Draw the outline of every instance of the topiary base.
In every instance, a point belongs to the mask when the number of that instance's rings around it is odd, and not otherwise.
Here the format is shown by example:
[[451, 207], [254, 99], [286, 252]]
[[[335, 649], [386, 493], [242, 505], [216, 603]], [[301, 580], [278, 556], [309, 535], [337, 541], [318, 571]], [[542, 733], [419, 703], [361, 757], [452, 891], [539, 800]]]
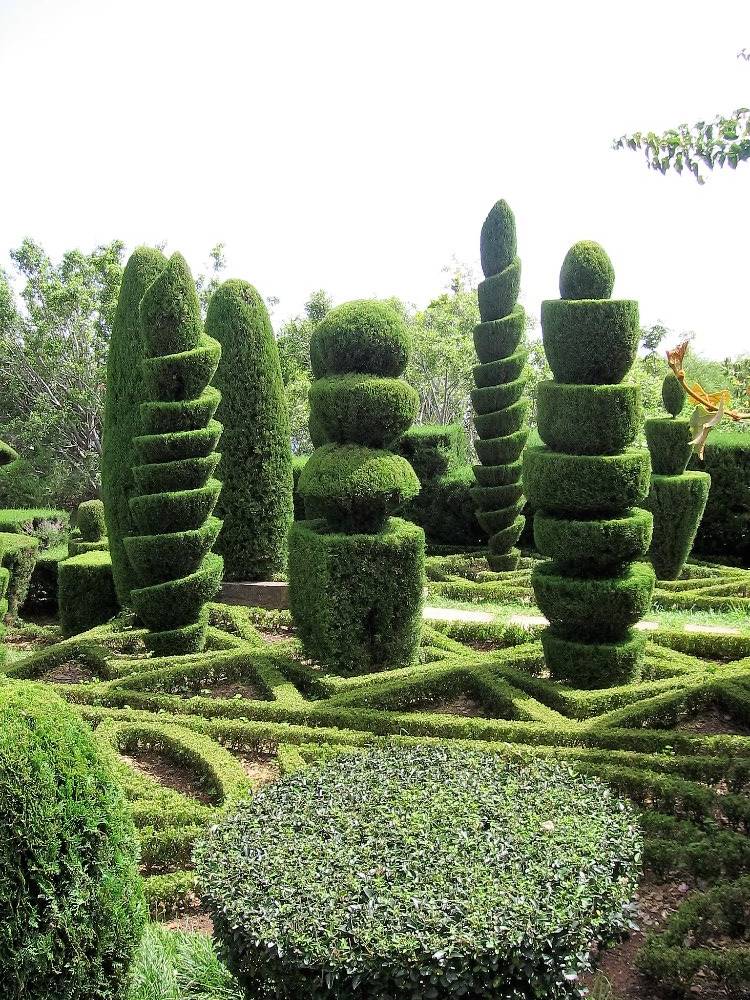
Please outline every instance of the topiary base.
[[86, 631], [111, 619], [119, 610], [114, 584], [111, 559], [108, 552], [92, 551], [63, 560], [58, 565], [58, 596], [60, 620], [63, 635], [70, 636]]
[[551, 627], [542, 633], [542, 642], [547, 666], [553, 679], [567, 682], [579, 688], [590, 689], [617, 686], [634, 682], [640, 679], [644, 657], [645, 637], [630, 631], [625, 639], [610, 643], [587, 643], [561, 637]]
[[406, 666], [414, 662], [420, 641], [424, 580], [424, 532], [417, 525], [392, 517], [378, 533], [344, 535], [333, 531], [322, 521], [303, 521], [294, 523], [289, 534], [289, 588], [290, 608], [302, 642], [309, 656], [342, 674], [363, 673]]

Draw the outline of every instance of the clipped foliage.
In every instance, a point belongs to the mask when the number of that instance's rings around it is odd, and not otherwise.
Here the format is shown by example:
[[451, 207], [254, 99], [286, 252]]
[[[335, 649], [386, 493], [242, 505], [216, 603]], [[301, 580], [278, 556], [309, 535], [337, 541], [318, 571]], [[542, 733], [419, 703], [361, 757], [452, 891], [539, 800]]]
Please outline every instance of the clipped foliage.
[[0, 924], [2, 931], [0, 966], [3, 998], [12, 1000], [119, 1000], [125, 990], [128, 967], [137, 947], [146, 914], [136, 863], [136, 843], [133, 825], [108, 761], [104, 759], [92, 732], [57, 695], [36, 685], [10, 684], [0, 688]]
[[652, 473], [659, 475], [676, 476], [684, 472], [692, 454], [691, 438], [693, 437], [688, 418], [668, 418], [658, 417], [645, 420], [645, 432], [647, 445], [651, 456]]
[[311, 418], [322, 430], [326, 442], [317, 448], [299, 473], [298, 488], [308, 516], [314, 514], [322, 520], [296, 522], [289, 534], [289, 572], [290, 606], [308, 655], [347, 674], [404, 665], [415, 657], [420, 627], [424, 570], [424, 532], [419, 528], [391, 518], [391, 514], [418, 494], [421, 483], [407, 460], [384, 447], [394, 435], [404, 431], [418, 408], [414, 392], [397, 379], [408, 361], [409, 333], [401, 317], [384, 303], [361, 301], [346, 304], [330, 311], [314, 332], [311, 351], [316, 379], [310, 391]]
[[73, 556], [93, 551], [108, 551], [108, 540], [106, 534], [106, 529], [104, 505], [101, 500], [93, 500], [80, 503], [76, 513], [76, 532], [74, 537], [70, 540], [68, 548], [69, 555]]
[[577, 975], [589, 968], [591, 942], [606, 940], [627, 927], [628, 904], [635, 890], [641, 847], [634, 812], [594, 780], [542, 762], [520, 763], [470, 750], [434, 747], [386, 748], [333, 759], [323, 767], [307, 767], [276, 784], [223, 820], [196, 852], [202, 896], [213, 919], [221, 953], [248, 998], [267, 990], [279, 998], [375, 1000], [387, 996], [415, 999], [501, 996], [514, 1000], [537, 996], [562, 998], [578, 996]]
[[564, 259], [560, 277], [561, 299], [542, 303], [543, 341], [554, 379], [540, 384], [538, 393], [539, 433], [544, 444], [526, 448], [523, 460], [523, 489], [535, 511], [534, 533], [538, 548], [553, 561], [535, 566], [530, 576], [537, 603], [550, 622], [542, 637], [546, 664], [552, 677], [582, 687], [605, 687], [631, 682], [640, 676], [646, 642], [630, 629], [649, 609], [655, 584], [652, 567], [635, 561], [646, 553], [654, 527], [650, 513], [639, 507], [648, 494], [650, 470], [649, 452], [631, 447], [640, 427], [641, 407], [638, 387], [619, 384], [633, 363], [638, 342], [638, 303], [609, 300], [615, 274], [608, 256], [598, 244], [585, 242], [574, 245]]
[[611, 260], [602, 246], [596, 242], [583, 240], [576, 243], [567, 252], [560, 271], [559, 286], [561, 299], [572, 300], [596, 300], [609, 299], [614, 286], [615, 274]]
[[17, 618], [29, 592], [30, 584], [39, 553], [40, 545], [39, 539], [25, 534], [18, 534], [11, 532], [0, 532], [0, 565], [9, 571], [10, 577], [6, 594], [7, 605], [6, 612], [11, 620]]
[[[186, 262], [179, 254], [174, 254], [166, 267], [145, 292], [141, 304], [141, 317], [148, 356], [144, 362], [145, 371], [158, 367], [160, 385], [172, 387], [161, 395], [175, 398], [148, 399], [142, 403], [142, 424], [146, 434], [138, 439], [139, 460], [133, 470], [134, 481], [141, 492], [131, 498], [131, 510], [138, 532], [123, 539], [126, 550], [133, 553], [131, 565], [137, 568], [137, 583], [130, 593], [131, 604], [149, 630], [145, 644], [160, 656], [198, 651], [204, 646], [206, 621], [202, 606], [216, 594], [221, 581], [223, 565], [221, 557], [212, 555], [204, 543], [216, 537], [216, 524], [209, 521], [222, 485], [211, 477], [219, 457], [206, 446], [215, 437], [215, 428], [209, 428], [220, 399], [220, 393], [203, 382], [214, 362], [206, 368], [204, 354], [217, 361], [220, 349], [216, 341], [202, 333], [198, 296]], [[164, 435], [166, 449], [177, 434], [185, 434], [179, 459], [154, 462], [153, 436]], [[204, 551], [200, 564], [193, 566], [195, 553]], [[171, 563], [160, 563], [159, 556], [172, 559]]]
[[480, 485], [472, 489], [479, 526], [490, 534], [488, 560], [490, 569], [498, 571], [516, 569], [520, 552], [515, 547], [525, 524], [517, 509], [521, 495], [519, 458], [528, 437], [529, 399], [523, 398], [527, 352], [520, 347], [525, 327], [525, 311], [516, 303], [520, 285], [521, 264], [516, 254], [517, 245], [514, 215], [502, 199], [493, 206], [483, 224], [480, 237], [480, 250], [485, 280], [479, 284], [478, 294], [481, 323], [474, 329], [474, 342], [480, 364], [473, 371], [476, 388], [472, 393], [475, 426], [479, 439], [476, 450], [481, 464], [475, 474]]
[[652, 475], [650, 491], [644, 505], [653, 514], [653, 535], [649, 555], [659, 580], [676, 580], [680, 575], [691, 551], [699, 523], [705, 509], [711, 486], [711, 477], [707, 473], [694, 471], [675, 475]]
[[[469, 441], [463, 426], [457, 423], [449, 425], [423, 425], [411, 428], [396, 442], [395, 450], [407, 459], [419, 478], [420, 488], [418, 495], [399, 509], [399, 515], [421, 526], [424, 530], [428, 543], [457, 547], [481, 545], [487, 538], [475, 516], [475, 504], [471, 491], [477, 483], [469, 461]], [[490, 472], [489, 468], [477, 467], [477, 471]]]
[[111, 557], [108, 552], [96, 550], [79, 554], [58, 562], [58, 601], [60, 621], [63, 635], [70, 636], [83, 632], [107, 621], [117, 614], [119, 606], [114, 586]]
[[673, 417], [678, 417], [682, 411], [684, 407], [686, 399], [686, 394], [679, 380], [673, 372], [669, 371], [665, 377], [662, 387], [662, 402], [667, 412]]
[[140, 404], [147, 398], [142, 368], [145, 351], [139, 316], [139, 303], [146, 289], [166, 266], [167, 261], [161, 251], [140, 246], [131, 254], [124, 271], [108, 350], [101, 468], [102, 492], [116, 590], [121, 605], [128, 605], [130, 591], [136, 582], [123, 545], [123, 537], [133, 533], [134, 525], [129, 500], [134, 492], [132, 469], [138, 459], [134, 440], [141, 432]]
[[225, 578], [229, 580], [269, 580], [286, 568], [287, 532], [293, 516], [293, 481], [288, 418], [277, 347], [266, 305], [257, 290], [246, 281], [230, 280], [221, 285], [212, 295], [206, 318], [206, 333], [221, 344], [221, 358], [214, 382], [222, 398], [215, 416], [223, 426], [222, 457], [216, 476], [224, 485], [215, 512], [225, 523], [215, 549], [224, 557]]
[[712, 436], [706, 444], [703, 462], [695, 458], [691, 464], [691, 468], [708, 472], [711, 477], [711, 488], [704, 515], [696, 537], [696, 550], [707, 554], [730, 557], [745, 565], [750, 565], [750, 434], [739, 432], [726, 432]]

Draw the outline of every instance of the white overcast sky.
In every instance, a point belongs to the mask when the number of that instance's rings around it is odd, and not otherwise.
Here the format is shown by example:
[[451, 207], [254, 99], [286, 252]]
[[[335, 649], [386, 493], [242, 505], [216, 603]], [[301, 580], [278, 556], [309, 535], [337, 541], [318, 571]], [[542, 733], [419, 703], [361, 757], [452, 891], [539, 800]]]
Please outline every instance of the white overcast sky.
[[309, 290], [324, 286], [336, 299], [395, 295], [421, 306], [440, 290], [450, 258], [476, 262], [480, 225], [493, 202], [503, 196], [515, 210], [523, 268], [522, 301], [537, 315], [541, 298], [556, 297], [559, 266], [570, 243], [583, 238], [601, 241], [616, 266], [615, 295], [640, 299], [642, 322], [662, 321], [677, 332], [695, 331], [697, 350], [713, 358], [750, 350], [747, 298], [750, 273], [750, 164], [713, 175], [702, 189], [689, 177], [662, 176], [647, 170], [641, 154], [611, 151], [611, 138], [636, 128], [661, 128], [750, 104], [750, 65], [735, 58], [739, 49], [750, 46], [750, 3], [657, 0], [539, 2], [410, 0], [266, 0], [0, 0], [0, 93], [3, 99], [0, 158], [0, 266], [8, 266], [7, 251], [29, 235], [54, 253], [120, 238], [130, 246], [166, 240], [199, 270], [214, 242], [225, 241], [230, 276], [243, 277], [281, 300], [274, 322], [300, 310]]

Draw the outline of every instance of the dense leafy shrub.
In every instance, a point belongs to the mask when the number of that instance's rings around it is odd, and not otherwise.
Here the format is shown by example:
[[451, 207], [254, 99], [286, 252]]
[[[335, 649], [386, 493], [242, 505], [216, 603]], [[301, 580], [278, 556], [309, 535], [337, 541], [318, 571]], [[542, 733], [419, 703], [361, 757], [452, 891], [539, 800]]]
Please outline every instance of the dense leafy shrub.
[[306, 768], [274, 785], [224, 819], [196, 852], [202, 896], [212, 916], [222, 955], [249, 998], [267, 994], [280, 998], [372, 1000], [397, 996], [405, 1000], [500, 996], [513, 1000], [578, 996], [577, 975], [588, 967], [591, 941], [606, 939], [627, 927], [628, 903], [635, 890], [641, 843], [633, 812], [596, 781], [541, 762], [523, 765], [499, 756], [445, 747], [387, 748], [334, 759], [323, 767]]
[[230, 280], [221, 285], [210, 298], [205, 332], [221, 344], [221, 358], [214, 382], [222, 397], [216, 416], [223, 426], [222, 459], [216, 476], [224, 485], [215, 511], [225, 524], [215, 548], [223, 557], [226, 580], [268, 580], [286, 568], [287, 534], [293, 515], [293, 489], [289, 423], [278, 352], [266, 306], [256, 289], [246, 281]]
[[81, 503], [76, 512], [76, 532], [69, 544], [69, 554], [73, 556], [93, 551], [108, 551], [108, 540], [106, 534], [105, 512], [103, 502], [99, 500], [92, 500]]
[[[202, 606], [216, 594], [222, 577], [222, 557], [209, 554], [218, 529], [216, 523], [209, 520], [222, 485], [211, 477], [219, 457], [208, 447], [215, 437], [212, 418], [220, 399], [218, 391], [205, 384], [219, 360], [220, 349], [215, 340], [203, 334], [197, 292], [185, 260], [175, 253], [166, 267], [145, 292], [141, 304], [141, 319], [147, 354], [143, 366], [151, 393], [157, 397], [142, 402], [142, 425], [147, 434], [137, 437], [136, 445], [142, 464], [133, 466], [133, 487], [141, 492], [130, 499], [133, 521], [139, 531], [122, 539], [140, 585], [131, 589], [130, 602], [149, 630], [146, 645], [161, 656], [202, 650], [205, 640], [206, 617]], [[162, 462], [153, 438], [162, 434], [165, 450], [180, 435], [180, 458]]]
[[144, 292], [166, 265], [166, 257], [158, 250], [140, 246], [131, 254], [124, 271], [107, 355], [107, 389], [105, 397], [104, 422], [101, 468], [102, 491], [116, 591], [121, 604], [128, 605], [130, 590], [136, 583], [121, 539], [135, 530], [128, 499], [134, 492], [132, 469], [137, 460], [134, 438], [141, 433], [140, 404], [147, 398], [142, 366], [145, 350], [139, 316], [139, 305]]
[[90, 730], [62, 700], [47, 689], [26, 683], [0, 686], [0, 960], [0, 975], [4, 1000], [118, 1000], [123, 995], [128, 966], [137, 946], [146, 913], [137, 872], [135, 833], [125, 802]]
[[[481, 545], [487, 538], [475, 515], [475, 504], [471, 491], [476, 484], [475, 474], [468, 462], [469, 444], [465, 429], [459, 424], [446, 425], [424, 425], [410, 428], [398, 441], [394, 448], [410, 462], [420, 481], [420, 493], [398, 510], [401, 516], [421, 526], [424, 530], [428, 543], [456, 546]], [[478, 466], [474, 471], [478, 474], [492, 474], [493, 467]], [[513, 465], [504, 468], [513, 470]], [[517, 468], [512, 475], [519, 473]]]
[[728, 432], [711, 436], [706, 444], [703, 463], [694, 458], [691, 468], [708, 472], [711, 477], [711, 488], [703, 519], [696, 538], [695, 549], [702, 553], [731, 557], [739, 560], [745, 565], [750, 565], [750, 434], [738, 432], [732, 433]]
[[73, 556], [58, 563], [58, 603], [61, 627], [64, 635], [69, 636], [85, 631], [110, 619], [119, 611], [119, 604], [114, 587], [111, 558], [108, 552], [96, 550]]
[[541, 551], [555, 560], [534, 567], [531, 580], [539, 607], [551, 622], [542, 639], [546, 662], [553, 678], [567, 680], [580, 687], [606, 687], [638, 679], [643, 659], [644, 640], [629, 630], [650, 608], [655, 576], [650, 566], [631, 561], [645, 554], [652, 535], [652, 517], [638, 506], [648, 494], [650, 467], [648, 451], [630, 447], [640, 423], [639, 389], [618, 384], [634, 362], [638, 338], [638, 303], [608, 300], [615, 276], [610, 260], [598, 243], [576, 243], [567, 254], [560, 274], [561, 299], [542, 303], [543, 342], [555, 379], [538, 387], [539, 433], [544, 445], [526, 448], [523, 461], [523, 485], [530, 504], [535, 508], [535, 537]]
[[528, 436], [527, 426], [530, 402], [522, 397], [525, 384], [523, 373], [527, 355], [519, 346], [525, 325], [524, 310], [516, 304], [520, 282], [520, 261], [517, 256], [515, 221], [507, 202], [500, 200], [493, 206], [483, 224], [480, 237], [480, 252], [485, 279], [478, 288], [481, 323], [475, 328], [474, 341], [480, 364], [473, 370], [477, 388], [472, 392], [475, 426], [484, 448], [477, 447], [478, 458], [486, 471], [476, 474], [481, 486], [473, 488], [472, 495], [478, 508], [478, 520], [481, 527], [490, 534], [488, 560], [491, 569], [501, 571], [517, 568], [519, 553], [515, 546], [526, 522], [520, 514], [520, 467], [516, 464]]
[[10, 576], [7, 592], [7, 614], [12, 619], [16, 618], [27, 597], [33, 572], [37, 561], [40, 543], [37, 538], [23, 534], [0, 532], [0, 565], [9, 570]]
[[[404, 370], [408, 359], [409, 336], [403, 320], [383, 302], [353, 302], [331, 311], [316, 329], [310, 346], [316, 380], [310, 393], [311, 415], [333, 440], [318, 447], [299, 474], [298, 489], [309, 517], [313, 509], [322, 520], [296, 522], [289, 533], [289, 577], [290, 607], [308, 654], [346, 674], [409, 664], [416, 654], [420, 627], [424, 568], [424, 531], [390, 516], [419, 492], [420, 482], [405, 457], [385, 449], [395, 431], [404, 430], [407, 417], [416, 411], [413, 391], [405, 391], [396, 376]], [[375, 413], [367, 414], [366, 399], [371, 399]]]

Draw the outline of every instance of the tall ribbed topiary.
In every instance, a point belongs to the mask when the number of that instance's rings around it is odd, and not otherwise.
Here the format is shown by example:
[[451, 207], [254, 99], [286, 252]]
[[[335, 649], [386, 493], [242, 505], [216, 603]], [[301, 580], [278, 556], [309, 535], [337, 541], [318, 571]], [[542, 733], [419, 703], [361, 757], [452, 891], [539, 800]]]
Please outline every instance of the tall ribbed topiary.
[[419, 480], [407, 460], [385, 448], [410, 426], [420, 405], [417, 393], [400, 376], [406, 367], [410, 345], [409, 333], [400, 316], [386, 304], [375, 301], [350, 302], [330, 311], [314, 332], [310, 348], [315, 380], [310, 391], [311, 412], [328, 442], [315, 450], [300, 476], [298, 488], [307, 506], [323, 514], [320, 519], [295, 522], [289, 534], [289, 584], [291, 612], [309, 656], [344, 674], [406, 666], [414, 661], [419, 647], [424, 579], [424, 532], [420, 527], [389, 515], [419, 491]]
[[690, 553], [708, 498], [711, 482], [710, 474], [700, 471], [685, 471], [692, 452], [690, 420], [680, 416], [685, 400], [685, 393], [676, 376], [670, 371], [664, 380], [662, 392], [663, 403], [670, 416], [647, 419], [645, 423], [646, 439], [651, 457], [652, 473], [649, 493], [645, 506], [651, 511], [654, 521], [650, 557], [658, 579], [673, 580], [678, 578]]
[[245, 281], [231, 280], [221, 285], [211, 298], [206, 319], [206, 332], [222, 344], [222, 355], [214, 382], [222, 398], [216, 415], [224, 427], [222, 442], [222, 458], [217, 474], [222, 483], [222, 492], [217, 505], [217, 515], [223, 519], [223, 528], [216, 545], [224, 560], [226, 580], [264, 580], [283, 572], [286, 566], [287, 533], [293, 517], [293, 485], [289, 422], [276, 343], [265, 303], [254, 287]]
[[481, 322], [474, 330], [474, 344], [480, 364], [473, 369], [476, 388], [471, 394], [475, 413], [474, 422], [479, 438], [475, 447], [481, 464], [473, 469], [479, 485], [473, 490], [479, 524], [490, 535], [488, 561], [491, 569], [499, 572], [517, 568], [519, 553], [515, 546], [526, 522], [522, 515], [521, 455], [528, 436], [527, 423], [529, 401], [522, 398], [526, 380], [524, 372], [527, 354], [520, 346], [525, 326], [525, 315], [522, 307], [516, 303], [520, 282], [521, 265], [518, 257], [514, 216], [506, 202], [501, 200], [493, 206], [482, 227], [480, 239], [481, 262], [485, 278], [477, 287]]
[[560, 277], [561, 299], [542, 302], [542, 323], [544, 347], [554, 378], [540, 384], [538, 394], [538, 431], [545, 446], [527, 447], [523, 462], [524, 491], [535, 508], [534, 537], [538, 550], [553, 560], [538, 565], [531, 576], [537, 603], [551, 624], [542, 637], [546, 662], [552, 676], [585, 687], [601, 687], [631, 681], [641, 673], [644, 639], [631, 629], [649, 608], [654, 584], [653, 568], [637, 560], [648, 551], [652, 528], [652, 515], [638, 506], [647, 496], [650, 467], [648, 451], [632, 447], [641, 423], [641, 406], [638, 386], [620, 383], [633, 364], [639, 339], [638, 303], [634, 301], [609, 299], [615, 275], [609, 258], [599, 244], [584, 242], [574, 245], [565, 258]]
[[134, 493], [132, 468], [138, 459], [133, 439], [140, 433], [140, 404], [146, 399], [142, 368], [145, 351], [139, 316], [139, 305], [144, 292], [166, 266], [166, 257], [158, 250], [140, 246], [131, 254], [123, 274], [108, 352], [101, 469], [102, 491], [115, 587], [119, 601], [124, 606], [130, 604], [130, 590], [138, 584], [124, 548], [123, 537], [136, 531], [128, 501]]
[[222, 523], [212, 515], [222, 484], [212, 477], [221, 456], [214, 451], [222, 428], [213, 418], [221, 396], [211, 384], [222, 351], [218, 342], [204, 334], [196, 289], [187, 264], [179, 254], [172, 255], [167, 266], [145, 292], [139, 308], [147, 355], [140, 371], [145, 384], [146, 401], [140, 405], [143, 434], [134, 439], [140, 462], [132, 468], [136, 493], [129, 503], [138, 533], [123, 540], [140, 586], [131, 590], [131, 604], [150, 631], [145, 642], [158, 656], [199, 651], [204, 647], [207, 616], [203, 605], [214, 597], [220, 584], [223, 564], [220, 556], [210, 553]]

